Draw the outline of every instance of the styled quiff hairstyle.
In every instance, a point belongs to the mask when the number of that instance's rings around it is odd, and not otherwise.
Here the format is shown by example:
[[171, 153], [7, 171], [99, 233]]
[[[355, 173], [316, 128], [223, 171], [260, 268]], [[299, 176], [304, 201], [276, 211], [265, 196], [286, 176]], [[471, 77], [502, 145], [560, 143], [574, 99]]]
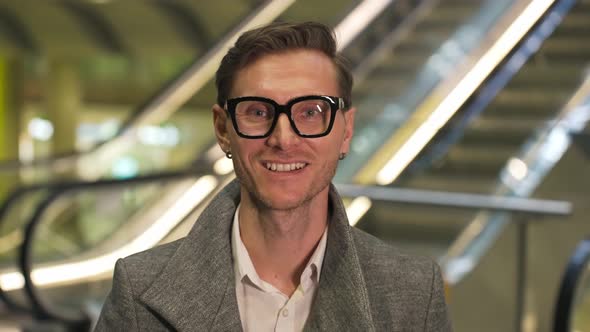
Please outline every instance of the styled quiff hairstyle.
[[243, 68], [265, 55], [276, 54], [297, 49], [316, 50], [321, 52], [331, 59], [335, 67], [341, 96], [344, 100], [347, 108], [351, 106], [351, 93], [353, 82], [352, 75], [347, 65], [346, 59], [337, 53], [336, 40], [333, 30], [323, 24], [314, 22], [294, 23], [275, 22], [265, 26], [245, 32], [238, 39], [235, 44], [223, 58], [216, 74], [217, 104], [223, 107], [231, 92], [236, 73]]

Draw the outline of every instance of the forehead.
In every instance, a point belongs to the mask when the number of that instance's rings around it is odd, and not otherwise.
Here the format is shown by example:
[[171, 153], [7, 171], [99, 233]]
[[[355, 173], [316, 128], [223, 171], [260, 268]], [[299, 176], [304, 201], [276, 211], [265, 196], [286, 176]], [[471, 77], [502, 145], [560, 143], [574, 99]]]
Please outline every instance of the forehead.
[[263, 56], [239, 70], [236, 74], [231, 94], [232, 97], [249, 96], [261, 96], [273, 99], [279, 102], [283, 103], [295, 97], [306, 95], [324, 95], [339, 96], [338, 84], [335, 66], [330, 58], [321, 52], [307, 49], [287, 51]]

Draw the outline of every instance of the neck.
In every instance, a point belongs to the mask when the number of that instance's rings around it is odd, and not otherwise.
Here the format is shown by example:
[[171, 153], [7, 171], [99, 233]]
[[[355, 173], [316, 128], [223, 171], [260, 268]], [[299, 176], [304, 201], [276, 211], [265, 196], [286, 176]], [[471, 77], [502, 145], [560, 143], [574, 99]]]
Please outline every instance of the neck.
[[255, 269], [261, 278], [289, 296], [293, 293], [299, 284], [301, 275], [306, 265], [314, 251], [326, 228], [328, 215], [328, 198], [326, 190], [325, 197], [318, 197], [299, 207], [287, 210], [276, 210], [259, 206], [253, 203], [251, 199], [242, 195], [239, 218], [241, 238], [250, 256]]

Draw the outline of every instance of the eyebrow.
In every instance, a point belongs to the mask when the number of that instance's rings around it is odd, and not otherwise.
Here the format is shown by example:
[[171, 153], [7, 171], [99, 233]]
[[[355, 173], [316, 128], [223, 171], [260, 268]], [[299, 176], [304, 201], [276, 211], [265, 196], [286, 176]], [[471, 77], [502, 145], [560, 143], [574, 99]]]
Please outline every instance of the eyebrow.
[[[254, 97], [259, 98], [263, 98], [275, 101], [278, 104], [285, 105], [296, 99], [304, 97], [317, 96], [337, 96], [335, 95], [323, 93], [310, 93], [308, 94], [304, 94], [291, 97], [284, 103], [280, 103], [274, 99], [266, 96], [260, 95], [246, 95], [231, 97], [227, 97], [226, 102], [230, 99], [245, 98]], [[337, 98], [341, 98], [343, 97], [339, 97]]]

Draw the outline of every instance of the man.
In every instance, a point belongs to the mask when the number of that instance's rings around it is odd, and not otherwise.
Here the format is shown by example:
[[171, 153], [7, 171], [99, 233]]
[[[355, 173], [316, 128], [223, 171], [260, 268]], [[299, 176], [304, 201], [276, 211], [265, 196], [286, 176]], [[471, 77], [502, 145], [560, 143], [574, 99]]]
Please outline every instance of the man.
[[308, 22], [301, 24], [276, 23], [243, 34], [222, 61], [216, 77], [218, 99], [213, 108], [214, 127], [219, 145], [233, 162], [237, 180], [229, 185], [210, 203], [186, 238], [125, 258], [117, 263], [112, 289], [97, 325], [97, 331], [141, 331], [145, 330], [212, 331], [242, 330], [251, 331], [446, 331], [450, 330], [439, 269], [433, 261], [405, 256], [373, 237], [349, 226], [342, 202], [331, 183], [339, 160], [347, 156], [353, 131], [355, 109], [351, 107], [352, 76], [337, 52], [332, 30], [320, 24]]

